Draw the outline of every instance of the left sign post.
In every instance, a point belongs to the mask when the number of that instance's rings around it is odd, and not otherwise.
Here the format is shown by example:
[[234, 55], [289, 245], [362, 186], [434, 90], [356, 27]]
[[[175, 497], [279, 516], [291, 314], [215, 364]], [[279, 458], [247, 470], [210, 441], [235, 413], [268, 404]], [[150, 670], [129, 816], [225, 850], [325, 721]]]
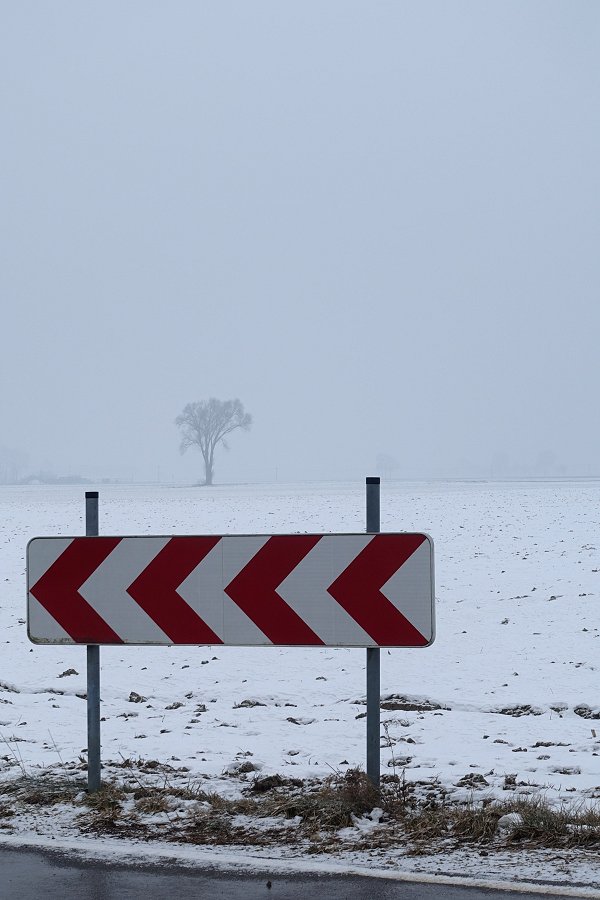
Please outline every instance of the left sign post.
[[[99, 790], [101, 786], [101, 749], [100, 726], [100, 648], [98, 644], [87, 645], [87, 725], [88, 739], [87, 743], [88, 761], [88, 792], [93, 792]], [[98, 492], [86, 492], [85, 498], [86, 520], [86, 537], [99, 536], [99, 497]]]

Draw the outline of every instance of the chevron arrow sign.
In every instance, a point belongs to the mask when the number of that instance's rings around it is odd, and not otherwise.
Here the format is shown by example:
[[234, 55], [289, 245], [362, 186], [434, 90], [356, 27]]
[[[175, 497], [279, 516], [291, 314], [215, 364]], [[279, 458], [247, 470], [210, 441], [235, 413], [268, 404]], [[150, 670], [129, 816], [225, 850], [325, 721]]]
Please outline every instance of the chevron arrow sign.
[[233, 645], [242, 646], [411, 647], [428, 646], [434, 639], [433, 543], [426, 534], [366, 534], [138, 537], [43, 537], [31, 539], [27, 547], [28, 635], [35, 644]]

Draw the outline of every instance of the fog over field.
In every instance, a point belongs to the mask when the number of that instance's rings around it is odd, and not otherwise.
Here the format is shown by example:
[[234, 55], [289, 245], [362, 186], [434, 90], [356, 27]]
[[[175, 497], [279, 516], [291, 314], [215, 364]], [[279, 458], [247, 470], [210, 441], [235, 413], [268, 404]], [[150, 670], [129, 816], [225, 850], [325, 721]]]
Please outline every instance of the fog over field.
[[239, 397], [255, 419], [251, 432], [232, 435], [231, 452], [218, 454], [215, 479], [222, 482], [361, 478], [378, 466], [397, 476], [598, 474], [597, 360], [599, 255], [599, 5], [591, 0], [376, 2], [151, 2], [57, 3], [3, 3], [0, 18], [2, 240], [0, 246], [2, 312], [0, 478], [37, 470], [135, 480], [202, 480], [200, 454], [179, 455], [175, 418], [190, 400]]

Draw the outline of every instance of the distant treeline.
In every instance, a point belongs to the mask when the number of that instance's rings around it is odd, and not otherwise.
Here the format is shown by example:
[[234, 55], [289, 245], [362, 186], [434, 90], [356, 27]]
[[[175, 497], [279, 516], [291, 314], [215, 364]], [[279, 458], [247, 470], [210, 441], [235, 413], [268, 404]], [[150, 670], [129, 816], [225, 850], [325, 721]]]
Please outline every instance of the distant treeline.
[[77, 475], [68, 475], [58, 476], [51, 473], [43, 473], [31, 474], [20, 479], [12, 483], [25, 484], [93, 484], [92, 479]]

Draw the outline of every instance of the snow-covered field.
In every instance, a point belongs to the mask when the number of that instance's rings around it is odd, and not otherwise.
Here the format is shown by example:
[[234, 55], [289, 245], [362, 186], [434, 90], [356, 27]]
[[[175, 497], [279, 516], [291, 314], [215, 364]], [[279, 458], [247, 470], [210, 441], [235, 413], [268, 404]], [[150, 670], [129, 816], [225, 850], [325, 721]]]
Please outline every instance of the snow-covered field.
[[[600, 481], [514, 482], [510, 483], [391, 483], [382, 485], [381, 530], [426, 530], [435, 542], [437, 640], [429, 649], [381, 651], [382, 771], [405, 770], [407, 779], [436, 779], [458, 798], [479, 791], [506, 797], [505, 789], [544, 794], [550, 800], [586, 801], [600, 796], [600, 710], [598, 695], [600, 553], [596, 548], [600, 523]], [[261, 774], [278, 773], [297, 777], [324, 776], [365, 762], [365, 651], [344, 649], [219, 648], [101, 648], [102, 748], [104, 761], [143, 757], [188, 767], [192, 776], [210, 776], [221, 791], [230, 783], [223, 775], [250, 758]], [[30, 537], [84, 534], [84, 488], [0, 487], [0, 767], [18, 763], [28, 771], [79, 758], [86, 744], [85, 648], [32, 646], [26, 637], [25, 548]], [[364, 529], [364, 484], [188, 487], [100, 487], [100, 534], [202, 534], [359, 531]], [[132, 691], [146, 699], [131, 703]]]

